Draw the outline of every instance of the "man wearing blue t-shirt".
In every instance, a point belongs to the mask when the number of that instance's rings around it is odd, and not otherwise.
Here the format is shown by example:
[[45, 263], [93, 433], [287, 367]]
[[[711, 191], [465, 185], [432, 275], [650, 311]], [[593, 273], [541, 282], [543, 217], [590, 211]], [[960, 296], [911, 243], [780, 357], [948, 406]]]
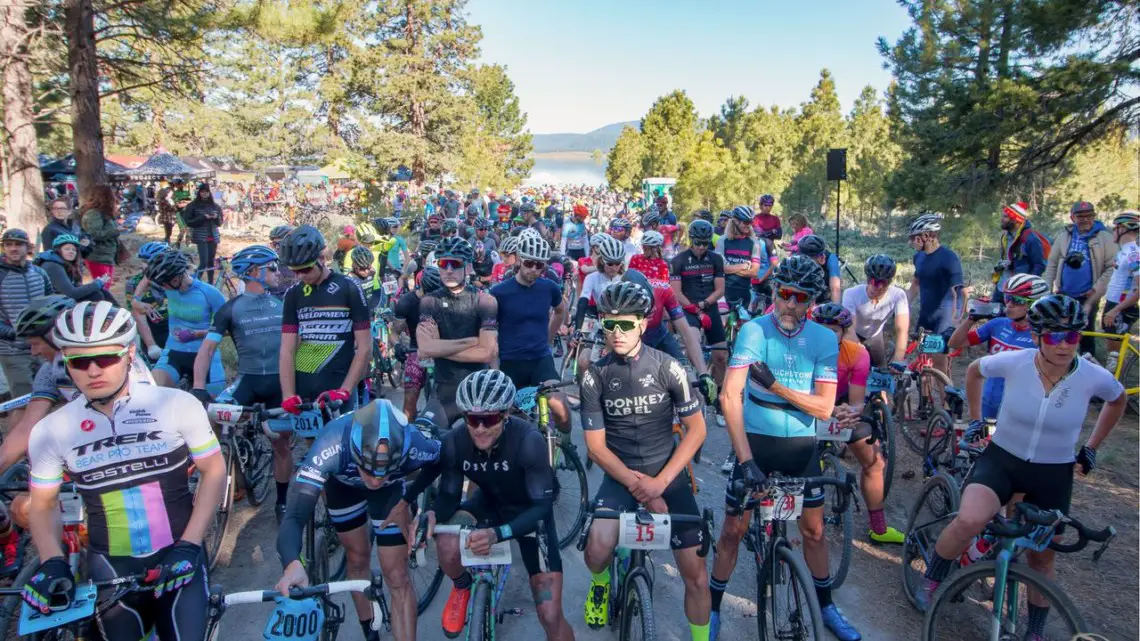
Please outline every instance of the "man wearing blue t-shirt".
[[[528, 230], [519, 236], [517, 269], [512, 277], [491, 288], [490, 293], [498, 301], [498, 322], [500, 327], [510, 329], [499, 334], [499, 370], [507, 374], [518, 390], [560, 378], [553, 356], [550, 344], [565, 319], [565, 307], [560, 286], [545, 276], [550, 255], [549, 244], [536, 233]], [[568, 406], [562, 394], [554, 394], [549, 400], [555, 423], [560, 431], [568, 433], [571, 425]]]
[[[910, 244], [916, 251], [914, 257], [915, 273], [908, 294], [911, 301], [919, 296], [918, 326], [926, 331], [942, 334], [955, 325], [963, 300], [959, 293], [964, 283], [960, 259], [952, 250], [940, 244], [941, 217], [936, 214], [923, 214], [913, 221], [908, 230]], [[946, 354], [933, 354], [932, 358], [935, 368], [949, 375], [949, 360]]]

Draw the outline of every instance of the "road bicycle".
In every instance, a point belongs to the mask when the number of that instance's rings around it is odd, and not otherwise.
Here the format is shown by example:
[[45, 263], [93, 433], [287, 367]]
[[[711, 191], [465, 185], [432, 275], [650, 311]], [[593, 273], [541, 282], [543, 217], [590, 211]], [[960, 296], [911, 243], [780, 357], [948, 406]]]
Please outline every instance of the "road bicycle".
[[835, 506], [841, 512], [847, 510], [847, 504], [856, 488], [854, 474], [848, 472], [844, 478], [826, 477], [796, 478], [773, 474], [758, 484], [750, 484], [742, 479], [733, 482], [731, 489], [739, 496], [752, 492], [761, 496], [744, 540], [745, 546], [755, 555], [757, 586], [756, 594], [758, 633], [760, 639], [781, 641], [825, 638], [822, 616], [812, 577], [803, 558], [795, 552], [787, 537], [787, 523], [798, 519], [802, 513], [804, 494], [814, 488], [836, 487], [839, 505]]
[[573, 344], [564, 357], [559, 377], [563, 380], [578, 380], [580, 372], [579, 360], [585, 349], [589, 355], [588, 361], [593, 362], [599, 359], [605, 343], [598, 330], [596, 319], [585, 319], [582, 330], [575, 332], [571, 340]]
[[678, 524], [699, 524], [703, 530], [698, 554], [703, 560], [711, 546], [711, 533], [714, 528], [712, 511], [706, 507], [700, 516], [668, 513], [651, 513], [641, 504], [634, 512], [618, 512], [594, 509], [590, 512], [577, 544], [577, 549], [584, 552], [593, 520], [619, 520], [618, 543], [611, 562], [610, 579], [616, 589], [611, 588], [608, 607], [610, 627], [618, 627], [619, 641], [635, 639], [654, 641], [658, 635], [653, 608], [652, 591], [655, 575], [655, 565], [650, 554], [653, 550], [671, 550], [672, 528]]
[[547, 442], [548, 459], [554, 472], [554, 486], [553, 511], [556, 530], [559, 535], [559, 549], [565, 548], [577, 538], [585, 522], [589, 497], [586, 472], [576, 446], [571, 442], [569, 434], [560, 433], [553, 424], [549, 404], [549, 396], [558, 390], [576, 384], [572, 381], [550, 382], [534, 387], [528, 387], [517, 391], [515, 401], [515, 414], [535, 424]]
[[371, 581], [365, 580], [340, 581], [291, 589], [287, 596], [271, 589], [224, 594], [220, 586], [213, 586], [210, 593], [207, 612], [208, 620], [206, 640], [216, 641], [221, 631], [220, 621], [227, 610], [234, 605], [273, 602], [277, 605], [270, 613], [263, 635], [266, 640], [317, 641], [334, 641], [345, 619], [343, 607], [331, 599], [332, 595], [350, 592], [359, 592], [367, 594], [373, 609], [373, 629], [387, 628], [390, 632], [390, 620], [381, 575], [374, 572]]
[[[509, 576], [512, 558], [510, 541], [495, 543], [489, 556], [478, 556], [468, 549], [466, 541], [468, 535], [477, 528], [469, 526], [451, 525], [437, 525], [434, 529], [435, 535], [446, 534], [458, 535], [461, 563], [468, 568], [473, 578], [466, 616], [466, 641], [493, 641], [496, 637], [496, 626], [502, 623], [507, 614], [521, 615], [522, 611], [518, 609], [501, 610], [499, 604]], [[543, 525], [541, 521], [536, 535], [540, 542], [544, 540]]]
[[[1015, 517], [1007, 519], [999, 514], [988, 524], [982, 537], [989, 546], [983, 556], [952, 574], [939, 586], [926, 613], [923, 624], [923, 640], [978, 638], [994, 641], [1023, 638], [1028, 620], [1028, 597], [1031, 592], [1048, 602], [1049, 616], [1043, 637], [1051, 639], [1072, 639], [1095, 630], [1087, 624], [1072, 601], [1056, 582], [1017, 559], [1026, 549], [1039, 552], [1049, 549], [1062, 553], [1075, 553], [1085, 548], [1091, 542], [1102, 543], [1091, 558], [1096, 563], [1107, 550], [1117, 531], [1111, 526], [1096, 532], [1058, 510], [1044, 510], [1023, 502], [1015, 504]], [[1066, 543], [1056, 530], [1062, 525], [1078, 534], [1077, 541]]]
[[896, 442], [891, 401], [894, 396], [897, 380], [895, 372], [890, 367], [877, 367], [871, 369], [866, 386], [866, 394], [862, 416], [872, 424], [872, 429], [878, 428], [880, 446], [879, 451], [885, 462], [883, 496], [885, 501], [889, 495], [895, 474]]
[[1115, 378], [1123, 384], [1128, 398], [1128, 406], [1134, 414], [1140, 414], [1140, 337], [1133, 334], [1117, 334], [1101, 332], [1083, 331], [1082, 336], [1106, 339], [1113, 341], [1119, 341], [1121, 345], [1115, 368], [1111, 372]]
[[907, 445], [917, 454], [922, 455], [926, 430], [913, 424], [928, 421], [938, 410], [943, 409], [944, 389], [954, 386], [949, 376], [933, 366], [933, 355], [946, 354], [951, 358], [960, 354], [960, 350], [949, 351], [943, 335], [921, 329], [914, 335], [906, 350], [906, 356], [915, 355], [914, 359], [909, 363], [895, 392], [894, 419]]

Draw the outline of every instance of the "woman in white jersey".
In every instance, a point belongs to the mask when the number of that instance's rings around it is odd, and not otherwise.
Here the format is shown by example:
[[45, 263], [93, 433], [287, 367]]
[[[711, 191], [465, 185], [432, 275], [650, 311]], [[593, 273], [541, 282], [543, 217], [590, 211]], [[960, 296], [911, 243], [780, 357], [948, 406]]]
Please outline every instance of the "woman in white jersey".
[[[1006, 398], [1018, 400], [1001, 404], [995, 434], [967, 477], [958, 514], [941, 534], [928, 562], [920, 605], [928, 607], [932, 594], [973, 539], [1015, 494], [1024, 494], [1025, 501], [1045, 510], [1069, 511], [1075, 466], [1085, 476], [1095, 467], [1096, 450], [1116, 425], [1127, 405], [1123, 387], [1106, 369], [1078, 356], [1078, 345], [1087, 317], [1080, 303], [1065, 295], [1049, 295], [1033, 303], [1027, 315], [1037, 348], [993, 354], [972, 362], [967, 369], [966, 387], [972, 431], [980, 425], [983, 383], [985, 378], [1004, 377]], [[1049, 608], [1047, 599], [1030, 591], [1025, 640], [1038, 641], [1042, 636]], [[1098, 416], [1095, 429], [1074, 458], [1074, 452], [1090, 402], [1095, 397], [1106, 401]], [[1054, 551], [1027, 552], [1028, 566], [1048, 576], [1053, 576]]]

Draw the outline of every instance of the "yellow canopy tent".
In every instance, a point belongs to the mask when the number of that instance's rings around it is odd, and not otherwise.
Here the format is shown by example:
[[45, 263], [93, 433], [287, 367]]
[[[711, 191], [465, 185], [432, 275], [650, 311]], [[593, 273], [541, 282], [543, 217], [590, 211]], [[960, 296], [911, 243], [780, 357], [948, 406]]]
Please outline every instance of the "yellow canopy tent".
[[321, 168], [318, 173], [325, 176], [329, 181], [349, 180], [351, 177], [346, 168], [345, 163], [341, 160], [336, 160]]

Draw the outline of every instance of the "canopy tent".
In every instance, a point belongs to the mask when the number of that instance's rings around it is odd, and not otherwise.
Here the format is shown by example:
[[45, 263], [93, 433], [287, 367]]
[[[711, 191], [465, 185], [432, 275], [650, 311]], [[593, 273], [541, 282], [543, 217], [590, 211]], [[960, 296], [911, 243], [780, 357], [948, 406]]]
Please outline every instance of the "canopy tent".
[[[73, 155], [68, 155], [62, 158], [41, 164], [41, 172], [45, 180], [53, 182], [64, 182], [74, 179], [76, 171], [76, 163]], [[127, 168], [105, 158], [104, 163], [108, 178], [113, 182], [128, 180]]]
[[215, 170], [192, 167], [175, 156], [167, 152], [158, 152], [137, 168], [127, 171], [132, 178], [172, 178], [176, 177], [189, 178], [206, 178], [214, 176]]
[[349, 180], [351, 177], [347, 170], [346, 163], [342, 160], [336, 160], [319, 169], [318, 173], [323, 175], [331, 181]]
[[322, 170], [304, 170], [296, 172], [296, 177], [297, 181], [303, 184], [320, 184], [329, 182], [329, 178]]
[[185, 157], [181, 159], [188, 165], [198, 170], [213, 171], [217, 181], [224, 182], [252, 183], [256, 181], [256, 174], [251, 170], [247, 169], [232, 161], [195, 157]]

